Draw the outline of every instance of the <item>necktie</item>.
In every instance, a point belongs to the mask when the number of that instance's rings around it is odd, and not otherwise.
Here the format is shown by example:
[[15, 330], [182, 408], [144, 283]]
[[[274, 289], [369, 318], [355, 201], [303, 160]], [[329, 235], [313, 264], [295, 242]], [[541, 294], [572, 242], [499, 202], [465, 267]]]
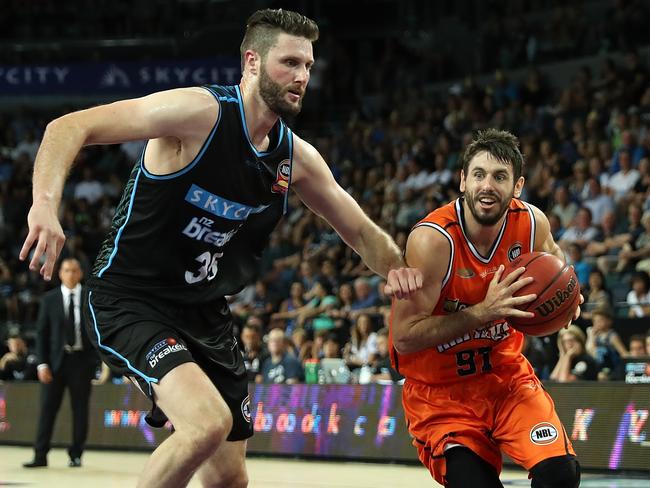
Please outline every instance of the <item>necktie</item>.
[[68, 311], [66, 325], [66, 341], [69, 346], [73, 346], [76, 341], [76, 335], [74, 305], [74, 293], [70, 293], [69, 298]]

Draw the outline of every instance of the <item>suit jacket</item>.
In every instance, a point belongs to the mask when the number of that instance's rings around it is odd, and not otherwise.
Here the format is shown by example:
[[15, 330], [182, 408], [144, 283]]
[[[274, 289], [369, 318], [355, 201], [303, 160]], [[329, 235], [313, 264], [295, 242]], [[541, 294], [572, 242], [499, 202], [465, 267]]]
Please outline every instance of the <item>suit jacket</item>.
[[[39, 311], [37, 323], [36, 351], [38, 358], [38, 364], [47, 363], [54, 374], [61, 368], [65, 352], [64, 347], [66, 343], [66, 319], [62, 292], [59, 286], [43, 295]], [[79, 355], [80, 359], [79, 367], [83, 368], [84, 372], [94, 371], [99, 361], [96, 351], [88, 339], [84, 322], [84, 316], [83, 311], [80, 315], [80, 327], [83, 350], [83, 354]], [[86, 288], [82, 287], [82, 293], [81, 311], [85, 307], [86, 295]]]

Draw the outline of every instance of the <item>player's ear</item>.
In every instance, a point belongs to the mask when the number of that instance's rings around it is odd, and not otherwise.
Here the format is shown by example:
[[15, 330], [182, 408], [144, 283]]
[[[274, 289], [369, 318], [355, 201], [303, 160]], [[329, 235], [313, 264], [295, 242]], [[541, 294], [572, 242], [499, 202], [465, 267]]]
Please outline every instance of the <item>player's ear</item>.
[[465, 170], [461, 169], [460, 178], [460, 192], [463, 193], [465, 192], [465, 186], [466, 188], [465, 180], [465, 176], [464, 171]]
[[249, 71], [250, 74], [257, 75], [259, 72], [259, 66], [261, 62], [261, 58], [257, 52], [253, 50], [249, 49], [244, 54], [244, 69]]
[[514, 197], [519, 198], [521, 195], [524, 186], [525, 180], [526, 179], [522, 176], [521, 175], [515, 184], [514, 191]]

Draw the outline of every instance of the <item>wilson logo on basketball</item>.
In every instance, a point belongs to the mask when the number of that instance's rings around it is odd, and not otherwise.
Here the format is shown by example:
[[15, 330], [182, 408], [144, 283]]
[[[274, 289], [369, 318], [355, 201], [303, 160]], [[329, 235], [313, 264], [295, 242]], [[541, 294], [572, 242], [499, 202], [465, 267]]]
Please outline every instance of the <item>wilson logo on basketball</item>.
[[558, 431], [552, 423], [545, 422], [535, 425], [531, 430], [530, 435], [530, 439], [534, 444], [541, 445], [545, 445], [550, 444], [556, 441], [558, 437]]
[[564, 290], [557, 290], [556, 294], [536, 307], [535, 306], [535, 311], [542, 316], [546, 317], [554, 311], [562, 306], [562, 304], [568, 300], [571, 296], [577, 285], [575, 278], [571, 277]]

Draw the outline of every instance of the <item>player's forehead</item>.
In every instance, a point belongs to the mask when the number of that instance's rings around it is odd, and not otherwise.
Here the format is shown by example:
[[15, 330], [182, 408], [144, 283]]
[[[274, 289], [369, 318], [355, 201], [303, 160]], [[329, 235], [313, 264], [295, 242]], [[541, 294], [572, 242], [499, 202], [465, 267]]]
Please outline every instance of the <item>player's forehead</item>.
[[513, 175], [513, 167], [511, 163], [507, 163], [500, 160], [487, 151], [480, 151], [472, 157], [468, 164], [468, 173], [471, 173], [472, 171], [481, 170], [488, 173], [495, 173], [505, 171], [511, 176]]
[[281, 58], [287, 56], [291, 56], [297, 58], [306, 63], [313, 63], [314, 61], [312, 42], [305, 37], [297, 36], [281, 32], [280, 32], [277, 37], [276, 41], [269, 50], [269, 55], [275, 58]]

